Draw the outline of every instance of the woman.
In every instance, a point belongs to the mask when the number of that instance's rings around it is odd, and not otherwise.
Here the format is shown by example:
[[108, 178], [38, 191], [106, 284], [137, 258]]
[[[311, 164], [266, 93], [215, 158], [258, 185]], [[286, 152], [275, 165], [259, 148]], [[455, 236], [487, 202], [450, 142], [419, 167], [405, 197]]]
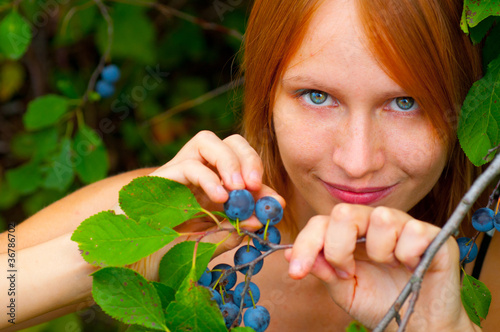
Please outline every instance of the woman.
[[[479, 54], [459, 29], [461, 1], [388, 1], [374, 0], [274, 1], [256, 0], [246, 32], [244, 64], [246, 79], [244, 137], [236, 135], [222, 140], [209, 132], [202, 132], [189, 141], [170, 162], [157, 169], [144, 169], [107, 179], [82, 189], [47, 208], [21, 224], [17, 230], [19, 245], [24, 248], [19, 253], [19, 297], [18, 320], [32, 324], [89, 306], [92, 268], [82, 260], [70, 236], [81, 221], [95, 213], [116, 206], [118, 190], [135, 177], [145, 175], [163, 176], [190, 186], [202, 205], [218, 209], [227, 198], [229, 190], [247, 188], [257, 197], [274, 195], [286, 209], [286, 219], [281, 230], [284, 243], [294, 243], [293, 249], [267, 257], [263, 270], [253, 278], [261, 290], [261, 304], [269, 310], [272, 318], [269, 331], [341, 331], [355, 318], [372, 329], [381, 319], [409, 278], [420, 257], [469, 185], [474, 171], [463, 155], [455, 138], [457, 112], [472, 82], [480, 77]], [[409, 329], [413, 331], [471, 331], [480, 330], [469, 319], [460, 301], [458, 251], [455, 240], [450, 238], [436, 256], [426, 275]], [[159, 260], [172, 244], [133, 266], [152, 280], [156, 277]], [[211, 263], [230, 262], [242, 239], [233, 234]], [[495, 296], [495, 273], [489, 269], [496, 257], [487, 257], [484, 278]], [[180, 227], [183, 231], [207, 229], [206, 223], [190, 222]], [[253, 217], [242, 225], [251, 231], [261, 227]], [[483, 324], [493, 329], [496, 322], [493, 316]], [[226, 235], [216, 234], [206, 241], [218, 241]], [[366, 237], [366, 244], [355, 244], [359, 237]], [[500, 246], [494, 238], [493, 249]]]

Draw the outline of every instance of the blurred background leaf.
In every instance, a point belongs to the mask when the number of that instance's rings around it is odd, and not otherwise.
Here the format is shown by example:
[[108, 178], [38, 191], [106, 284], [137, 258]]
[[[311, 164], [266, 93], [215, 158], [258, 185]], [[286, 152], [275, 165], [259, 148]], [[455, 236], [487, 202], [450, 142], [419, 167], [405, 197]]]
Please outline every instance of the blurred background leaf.
[[[236, 132], [241, 103], [240, 88], [230, 85], [238, 69], [237, 55], [248, 16], [249, 0], [224, 2], [228, 6], [224, 12], [216, 11], [215, 2], [198, 0], [177, 0], [166, 3], [142, 0], [78, 0], [72, 1], [28, 0], [22, 1], [0, 0], [0, 231], [5, 230], [8, 222], [19, 223], [50, 204], [83, 186], [109, 176], [141, 167], [162, 165], [174, 156], [184, 143], [202, 129], [212, 130], [222, 138]], [[74, 331], [123, 331], [123, 327], [101, 313], [97, 306], [36, 327], [30, 331], [65, 331], [64, 326], [74, 326]], [[94, 85], [100, 78], [97, 68], [101, 65], [113, 63], [120, 67], [121, 77], [114, 85], [116, 91], [111, 98], [100, 98], [94, 91]], [[112, 22], [112, 37], [110, 45], [108, 22]], [[92, 319], [85, 316], [92, 311]]]

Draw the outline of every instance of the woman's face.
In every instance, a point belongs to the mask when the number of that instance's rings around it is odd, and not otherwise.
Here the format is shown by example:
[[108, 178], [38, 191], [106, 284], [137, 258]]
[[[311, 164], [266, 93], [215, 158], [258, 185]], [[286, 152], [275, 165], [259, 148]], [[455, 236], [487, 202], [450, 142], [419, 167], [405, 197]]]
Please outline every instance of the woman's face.
[[382, 205], [408, 211], [431, 190], [437, 181], [446, 163], [446, 147], [433, 133], [431, 125], [416, 102], [384, 72], [363, 44], [364, 38], [354, 2], [349, 0], [324, 1], [313, 17], [301, 47], [291, 60], [278, 85], [273, 112], [276, 135], [282, 160], [295, 189], [294, 198], [304, 206], [307, 214], [329, 214], [333, 206], [340, 202], [363, 204], [374, 206]]

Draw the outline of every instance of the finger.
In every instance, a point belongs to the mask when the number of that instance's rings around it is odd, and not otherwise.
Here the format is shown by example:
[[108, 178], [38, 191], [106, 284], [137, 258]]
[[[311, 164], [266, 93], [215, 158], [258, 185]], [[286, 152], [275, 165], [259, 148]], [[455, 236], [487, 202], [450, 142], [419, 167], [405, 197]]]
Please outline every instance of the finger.
[[224, 203], [228, 198], [228, 194], [222, 185], [221, 180], [215, 172], [198, 160], [189, 159], [167, 167], [162, 167], [154, 171], [151, 175], [164, 177], [188, 186], [192, 185], [196, 187], [201, 187], [212, 202], [219, 203]]
[[385, 207], [377, 207], [372, 211], [366, 236], [366, 253], [371, 260], [375, 262], [386, 264], [396, 267], [400, 265], [400, 263], [397, 259], [394, 252], [400, 236], [405, 224], [413, 218], [407, 214], [398, 210]]
[[343, 278], [347, 279], [353, 276], [355, 272], [355, 267], [354, 252], [356, 248], [356, 242], [358, 238], [365, 236], [368, 228], [369, 220], [373, 208], [368, 206], [347, 204], [342, 203], [336, 205], [332, 210], [330, 221], [326, 230], [324, 250], [324, 254], [327, 261], [335, 268], [336, 274]]
[[[209, 165], [216, 168], [221, 177], [225, 187], [231, 190], [241, 189], [245, 188], [245, 183], [241, 174], [241, 170], [240, 159], [230, 146], [225, 143], [213, 133], [209, 131], [201, 131], [192, 138], [179, 152], [174, 159], [179, 160], [193, 159]], [[170, 164], [176, 164], [175, 160]]]
[[[311, 268], [310, 273], [312, 274], [321, 280], [327, 283], [335, 283], [339, 281], [339, 279], [336, 275], [334, 270], [331, 266], [326, 260], [322, 251], [320, 251], [317, 256]], [[284, 251], [285, 259], [290, 263], [292, 253], [292, 249], [288, 249]]]
[[427, 223], [413, 219], [406, 223], [402, 232], [395, 250], [395, 254], [396, 258], [410, 270], [413, 271], [420, 261], [421, 257], [429, 245], [439, 232], [439, 228], [428, 223]]
[[258, 154], [241, 135], [231, 135], [222, 141], [229, 146], [239, 159], [242, 175], [247, 188], [253, 191], [261, 190], [263, 170], [263, 165], [260, 157]]
[[323, 248], [325, 231], [329, 221], [329, 216], [315, 216], [309, 220], [309, 221], [299, 234], [296, 239], [293, 246], [290, 257], [289, 274], [291, 278], [296, 279], [304, 278], [310, 271], [319, 253]]

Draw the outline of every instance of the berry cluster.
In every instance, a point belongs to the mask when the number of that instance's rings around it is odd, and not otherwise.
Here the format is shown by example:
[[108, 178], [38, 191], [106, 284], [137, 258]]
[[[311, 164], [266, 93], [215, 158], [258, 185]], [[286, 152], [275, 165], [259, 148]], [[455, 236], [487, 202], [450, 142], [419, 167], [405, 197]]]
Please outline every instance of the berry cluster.
[[[197, 283], [206, 287], [212, 292], [212, 299], [217, 302], [224, 318], [227, 329], [241, 324], [241, 310], [246, 308], [243, 318], [244, 326], [253, 328], [257, 332], [264, 332], [270, 324], [270, 314], [266, 308], [257, 304], [260, 298], [260, 291], [257, 285], [250, 281], [252, 276], [260, 272], [263, 266], [262, 251], [271, 250], [270, 243], [279, 244], [281, 240], [280, 232], [275, 226], [283, 218], [283, 209], [277, 200], [269, 196], [263, 197], [256, 202], [248, 190], [234, 190], [229, 193], [229, 199], [224, 205], [225, 214], [231, 219], [236, 221], [236, 225], [241, 221], [248, 219], [255, 212], [256, 217], [264, 226], [254, 234], [261, 239], [253, 238], [253, 246], [249, 244], [239, 247], [234, 256], [235, 269], [227, 264], [218, 264], [209, 271], [208, 267]], [[224, 272], [231, 269], [236, 270], [245, 275], [245, 281], [236, 285], [237, 279], [236, 272], [226, 273]]]
[[115, 88], [114, 84], [119, 80], [120, 76], [120, 70], [115, 64], [110, 64], [105, 67], [101, 73], [101, 78], [96, 84], [96, 92], [103, 98], [108, 98], [112, 96], [115, 92]]
[[[492, 209], [488, 208], [480, 208], [473, 213], [472, 220], [472, 226], [479, 232], [488, 232], [494, 229], [500, 231], [500, 213], [495, 213]], [[458, 244], [460, 253], [460, 262], [467, 263], [472, 262], [476, 257], [478, 253], [478, 248], [475, 242], [476, 235], [474, 238], [462, 237], [457, 239]]]

